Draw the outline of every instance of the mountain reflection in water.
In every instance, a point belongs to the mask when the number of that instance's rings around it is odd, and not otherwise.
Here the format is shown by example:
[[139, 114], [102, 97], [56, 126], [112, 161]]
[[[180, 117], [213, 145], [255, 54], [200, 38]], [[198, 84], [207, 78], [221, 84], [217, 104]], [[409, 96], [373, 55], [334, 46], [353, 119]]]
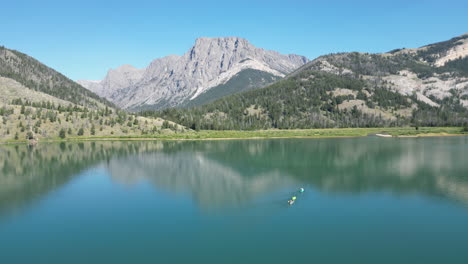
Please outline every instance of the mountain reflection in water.
[[202, 141], [106, 142], [60, 143], [40, 144], [36, 147], [20, 146], [0, 146], [0, 215], [22, 207], [63, 186], [89, 168], [100, 166], [105, 168], [116, 182], [130, 184], [146, 181], [166, 191], [191, 195], [201, 207], [220, 207], [244, 204], [260, 196], [284, 187], [293, 188], [306, 185], [323, 192], [348, 193], [375, 192], [384, 191], [400, 194], [409, 193], [428, 196], [442, 197], [468, 205], [468, 137], [449, 137], [445, 138], [415, 138], [390, 139], [368, 138], [328, 139], [286, 139], [264, 140]]

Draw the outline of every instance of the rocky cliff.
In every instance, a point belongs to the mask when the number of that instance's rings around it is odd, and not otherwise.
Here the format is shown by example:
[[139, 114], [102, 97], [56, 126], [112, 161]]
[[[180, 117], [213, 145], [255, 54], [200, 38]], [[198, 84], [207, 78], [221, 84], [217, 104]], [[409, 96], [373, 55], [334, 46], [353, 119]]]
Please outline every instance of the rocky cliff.
[[[245, 39], [234, 37], [226, 37], [224, 38], [198, 38], [192, 48], [182, 56], [172, 55], [152, 61], [150, 65], [143, 69], [137, 69], [128, 65], [122, 66], [114, 70], [110, 70], [103, 81], [78, 81], [80, 84], [115, 103], [119, 106], [126, 109], [137, 109], [148, 108], [159, 109], [169, 107], [174, 107], [186, 104], [215, 87], [219, 87], [247, 70], [256, 70], [266, 73], [270, 76], [282, 77], [309, 61], [305, 57], [293, 54], [283, 55], [274, 51], [265, 50], [254, 46]], [[256, 84], [265, 85], [265, 77], [260, 78], [250, 78], [250, 86], [256, 88]]]

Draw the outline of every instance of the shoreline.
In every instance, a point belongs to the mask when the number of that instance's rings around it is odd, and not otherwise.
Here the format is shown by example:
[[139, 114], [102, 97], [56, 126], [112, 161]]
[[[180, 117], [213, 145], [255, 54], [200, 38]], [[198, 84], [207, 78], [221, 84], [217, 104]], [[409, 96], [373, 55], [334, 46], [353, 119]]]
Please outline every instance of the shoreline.
[[[78, 142], [101, 141], [212, 141], [235, 140], [247, 140], [270, 139], [303, 139], [338, 138], [351, 138], [368, 137], [366, 136], [287, 136], [283, 137], [244, 137], [206, 138], [158, 138], [154, 137], [140, 138], [136, 137], [122, 138], [118, 137], [114, 138], [91, 138], [75, 139], [53, 140], [42, 140], [37, 142], [37, 144], [42, 143], [48, 143], [71, 142]], [[22, 141], [16, 142], [0, 142], [0, 145], [13, 144], [27, 144], [30, 142]], [[464, 135], [453, 135], [456, 136], [466, 136]]]
[[[198, 132], [192, 132], [176, 134], [169, 134], [158, 136], [121, 136], [109, 137], [105, 136], [89, 137], [75, 137], [62, 139], [58, 138], [39, 139], [37, 143], [79, 142], [100, 141], [206, 141], [229, 140], [244, 140], [267, 139], [297, 139], [344, 138], [373, 137], [385, 139], [392, 138], [406, 138], [435, 137], [468, 136], [468, 133], [464, 132], [458, 127], [422, 128], [416, 132], [414, 128], [408, 127], [398, 128], [345, 128], [323, 129], [307, 129], [285, 130], [267, 130], [245, 131], [236, 131], [232, 130], [224, 131], [205, 130]], [[0, 145], [21, 144], [29, 144], [28, 140], [21, 140], [15, 141], [13, 140], [4, 142], [0, 141]], [[386, 137], [378, 136], [385, 133]]]

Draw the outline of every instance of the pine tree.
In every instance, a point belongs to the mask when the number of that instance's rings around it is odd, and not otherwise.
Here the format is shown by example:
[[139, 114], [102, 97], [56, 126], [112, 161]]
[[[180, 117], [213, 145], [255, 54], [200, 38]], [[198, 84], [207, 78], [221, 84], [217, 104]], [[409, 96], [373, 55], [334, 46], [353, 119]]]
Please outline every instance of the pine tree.
[[26, 137], [27, 140], [31, 140], [34, 139], [34, 133], [33, 135], [32, 131], [28, 131]]
[[80, 128], [77, 134], [79, 136], [85, 135], [84, 134], [84, 129], [82, 128]]
[[63, 139], [66, 137], [66, 132], [64, 128], [60, 129], [59, 133], [59, 137]]

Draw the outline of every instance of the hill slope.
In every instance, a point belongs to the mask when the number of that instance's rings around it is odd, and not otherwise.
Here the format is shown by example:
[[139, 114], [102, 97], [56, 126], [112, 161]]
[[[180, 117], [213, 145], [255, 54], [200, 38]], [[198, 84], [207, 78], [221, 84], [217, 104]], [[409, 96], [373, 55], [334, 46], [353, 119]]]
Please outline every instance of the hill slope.
[[31, 57], [18, 51], [5, 48], [0, 46], [0, 76], [12, 79], [30, 89], [41, 92], [75, 104], [93, 108], [111, 106], [112, 104], [90, 91], [56, 71], [50, 68]]
[[[265, 50], [254, 46], [244, 39], [235, 37], [227, 37], [225, 38], [198, 38], [192, 48], [182, 56], [173, 55], [154, 60], [149, 66], [143, 69], [137, 69], [128, 65], [122, 66], [114, 70], [110, 70], [103, 81], [77, 81], [87, 88], [108, 99], [123, 108], [134, 110], [139, 109], [158, 109], [188, 105], [197, 105], [207, 101], [196, 99], [214, 88], [220, 89], [240, 73], [246, 70], [255, 70], [278, 77], [283, 77], [308, 61], [305, 57], [292, 54], [284, 55], [274, 51]], [[258, 88], [272, 82], [262, 79], [252, 79], [247, 87]], [[228, 92], [220, 92], [220, 96], [237, 92], [245, 88], [238, 85], [240, 89], [228, 89]], [[215, 97], [216, 93], [207, 97], [216, 99], [220, 97]], [[230, 87], [236, 87], [231, 82]]]
[[205, 92], [201, 94], [192, 100], [186, 101], [186, 103], [182, 104], [181, 107], [190, 107], [202, 105], [208, 103], [225, 96], [232, 94], [246, 91], [251, 90], [257, 88], [266, 86], [280, 79], [280, 77], [274, 75], [266, 72], [251, 69], [247, 69], [240, 72], [234, 76], [228, 81], [225, 83], [212, 88]]
[[192, 128], [209, 129], [253, 129], [286, 128], [349, 127], [417, 125], [437, 126], [441, 125], [458, 126], [468, 122], [468, 70], [467, 50], [467, 34], [451, 40], [430, 45], [417, 49], [403, 49], [381, 54], [353, 53], [332, 54], [320, 57], [306, 64], [284, 79], [268, 87], [226, 97], [209, 104], [187, 110], [171, 109], [156, 113], [164, 117]]
[[46, 139], [92, 137], [129, 136], [139, 136], [149, 134], [165, 134], [183, 130], [185, 128], [158, 118], [147, 118], [135, 116], [114, 108], [113, 104], [82, 87], [61, 74], [30, 57], [19, 52], [0, 47], [0, 141], [22, 141], [36, 139]]
[[417, 95], [419, 99], [436, 107], [442, 100], [455, 96], [463, 106], [468, 106], [468, 55], [468, 33], [447, 41], [437, 43], [414, 49], [397, 49], [384, 54], [352, 53], [345, 53], [326, 55], [310, 62], [295, 71], [292, 75], [308, 70], [316, 70], [341, 75], [349, 75], [363, 78], [371, 82], [389, 84], [389, 89], [405, 95]]

